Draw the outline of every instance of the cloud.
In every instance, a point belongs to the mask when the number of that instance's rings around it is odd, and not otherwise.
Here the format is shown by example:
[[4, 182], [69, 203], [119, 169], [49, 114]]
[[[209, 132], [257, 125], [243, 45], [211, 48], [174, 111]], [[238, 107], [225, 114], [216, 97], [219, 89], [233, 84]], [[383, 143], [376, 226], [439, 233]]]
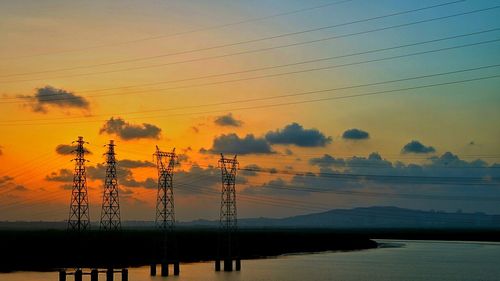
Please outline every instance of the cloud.
[[215, 124], [216, 124], [220, 126], [224, 126], [241, 127], [243, 123], [241, 120], [238, 120], [233, 117], [232, 113], [229, 113], [226, 115], [219, 116], [214, 120]]
[[[0, 177], [0, 188], [11, 188], [11, 191], [19, 191], [23, 192], [28, 190], [25, 186], [18, 184], [17, 185], [14, 181], [14, 177], [13, 177], [6, 175]], [[8, 192], [9, 194], [10, 192], [10, 191]]]
[[257, 138], [252, 134], [247, 134], [244, 138], [240, 138], [237, 134], [232, 133], [227, 135], [223, 134], [215, 138], [213, 142], [212, 148], [208, 149], [209, 150], [201, 148], [200, 153], [217, 153], [240, 154], [267, 154], [274, 153], [271, 148], [268, 142], [263, 138]]
[[146, 123], [140, 124], [142, 125], [131, 124], [127, 122], [123, 119], [118, 117], [118, 118], [111, 117], [110, 119], [106, 121], [102, 128], [99, 130], [100, 134], [105, 133], [110, 134], [114, 134], [124, 140], [141, 139], [143, 138], [158, 139], [160, 138], [161, 129], [154, 125]]
[[188, 162], [190, 158], [187, 154], [179, 154], [177, 155], [178, 159], [177, 159], [179, 163], [186, 162]]
[[402, 149], [402, 153], [410, 153], [423, 154], [432, 153], [436, 151], [434, 147], [430, 146], [426, 146], [420, 142], [416, 140], [412, 140], [412, 141], [405, 145]]
[[67, 169], [61, 169], [57, 172], [53, 172], [45, 177], [45, 180], [49, 181], [64, 182], [72, 182], [73, 180], [73, 173], [71, 170]]
[[135, 160], [124, 159], [122, 160], [118, 160], [117, 162], [117, 166], [125, 168], [136, 168], [151, 167], [155, 167], [155, 164], [151, 162], [147, 161]]
[[342, 136], [343, 139], [352, 140], [362, 140], [367, 139], [370, 137], [369, 133], [360, 129], [353, 128], [345, 131]]
[[243, 167], [240, 172], [242, 175], [249, 176], [255, 176], [257, 175], [257, 171], [261, 170], [261, 167], [255, 164], [250, 164]]
[[301, 190], [301, 188], [294, 185], [293, 181], [292, 179], [292, 183], [288, 182], [281, 178], [276, 178], [257, 186], [250, 186], [243, 189], [241, 193], [247, 195], [256, 195], [263, 194], [267, 195], [290, 196], [302, 196], [308, 193], [305, 189]]
[[2, 187], [8, 184], [9, 183], [11, 183], [14, 179], [15, 178], [6, 175], [1, 177], [0, 178], [0, 187]]
[[[174, 174], [174, 186], [175, 190], [181, 193], [186, 194], [192, 194], [196, 195], [205, 192], [208, 190], [219, 193], [220, 191], [221, 179], [221, 172], [219, 168], [213, 166], [209, 166], [204, 168], [195, 164], [187, 170], [175, 171]], [[244, 175], [244, 173], [241, 173], [236, 176], [236, 184], [243, 184], [247, 182], [247, 179]]]
[[64, 190], [71, 190], [73, 189], [73, 185], [71, 184], [62, 184], [64, 185], [60, 185], [60, 188]]
[[22, 191], [20, 192], [28, 191], [28, 190], [25, 186], [21, 185], [16, 185], [15, 188], [16, 191]]
[[324, 168], [335, 167], [333, 166], [342, 167], [346, 165], [345, 160], [341, 158], [336, 158], [328, 154], [324, 154], [322, 157], [316, 158], [311, 158], [309, 161], [310, 164], [314, 166], [315, 165]]
[[3, 155], [3, 149], [2, 151], [3, 147], [1, 145], [0, 148], [0, 156]]
[[[358, 193], [370, 190], [374, 192], [412, 193], [425, 194], [425, 192], [432, 192], [431, 196], [437, 195], [445, 197], [451, 194], [463, 194], [477, 196], [498, 196], [498, 191], [490, 186], [500, 184], [500, 164], [494, 164], [490, 165], [484, 161], [479, 159], [470, 161], [463, 160], [451, 152], [446, 152], [441, 155], [428, 158], [424, 164], [406, 164], [398, 161], [392, 162], [382, 157], [379, 153], [373, 152], [367, 157], [357, 156], [346, 158], [337, 158], [327, 154], [318, 158], [313, 158], [308, 161], [313, 165], [320, 167], [320, 171], [316, 173], [308, 172], [304, 173], [298, 172], [294, 174], [292, 178], [274, 178], [266, 182], [248, 186], [244, 189], [244, 193], [257, 194], [293, 195], [332, 191], [349, 194], [349, 190], [356, 189]], [[465, 175], [472, 178], [471, 180], [464, 179]], [[282, 171], [276, 175], [286, 173]], [[412, 190], [418, 188], [419, 191]]]
[[[57, 153], [61, 155], [71, 155], [77, 147], [78, 146], [74, 145], [61, 144], [57, 146], [55, 150], [56, 152]], [[86, 154], [91, 154], [93, 153], [86, 148], [84, 148]]]
[[302, 147], [323, 147], [332, 142], [331, 137], [327, 137], [317, 129], [304, 129], [302, 125], [295, 122], [286, 126], [282, 129], [278, 129], [275, 131], [270, 131], [265, 135], [265, 139], [272, 144], [279, 144], [288, 145], [293, 144]]
[[[135, 188], [140, 187], [152, 189], [150, 188], [156, 188], [157, 184], [155, 179], [149, 177], [141, 181], [135, 179], [132, 171], [128, 168], [121, 166], [117, 166], [117, 181], [119, 186]], [[87, 174], [89, 179], [96, 180], [104, 181], [106, 174], [106, 166], [102, 164], [98, 164], [95, 166], [91, 166], [87, 167]]]
[[210, 166], [203, 168], [195, 164], [187, 170], [176, 171], [174, 175], [175, 188], [182, 193], [187, 194], [194, 194], [198, 193], [198, 189], [202, 186], [204, 188], [211, 189], [215, 191], [217, 190], [221, 183], [221, 171], [216, 167]]
[[72, 108], [87, 109], [89, 108], [89, 104], [88, 100], [81, 96], [76, 95], [72, 92], [63, 89], [59, 89], [48, 85], [41, 88], [37, 88], [35, 94], [32, 96], [25, 95], [17, 96], [28, 101], [29, 99], [31, 107], [34, 112], [39, 112], [44, 113], [48, 112], [48, 107], [50, 106], [62, 108]]

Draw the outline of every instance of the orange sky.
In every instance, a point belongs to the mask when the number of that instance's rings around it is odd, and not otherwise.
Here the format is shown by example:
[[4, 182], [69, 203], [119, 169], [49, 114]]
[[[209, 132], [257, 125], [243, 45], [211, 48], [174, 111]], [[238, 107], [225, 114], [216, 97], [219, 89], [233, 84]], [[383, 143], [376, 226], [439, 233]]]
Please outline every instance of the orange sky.
[[[0, 13], [0, 113], [0, 174], [5, 181], [0, 186], [0, 219], [65, 219], [71, 191], [61, 188], [62, 182], [47, 181], [46, 176], [61, 169], [72, 169], [71, 157], [56, 154], [55, 148], [83, 136], [93, 154], [88, 156], [90, 167], [103, 162], [104, 145], [112, 138], [117, 142], [117, 159], [150, 160], [156, 144], [166, 151], [174, 148], [190, 157], [178, 170], [187, 172], [195, 163], [201, 166], [216, 165], [219, 156], [199, 152], [201, 148], [210, 149], [218, 136], [234, 133], [243, 139], [248, 133], [261, 140], [267, 133], [297, 122], [306, 130], [316, 130], [333, 141], [323, 145], [310, 146], [269, 144], [275, 154], [248, 154], [238, 156], [242, 166], [255, 164], [263, 168], [318, 172], [320, 167], [308, 161], [326, 153], [336, 157], [367, 156], [374, 151], [393, 162], [426, 164], [429, 158], [450, 151], [466, 161], [482, 159], [489, 165], [498, 162], [499, 79], [493, 79], [377, 95], [333, 100], [334, 96], [348, 96], [442, 82], [497, 75], [499, 69], [491, 66], [500, 61], [499, 45], [495, 42], [428, 54], [370, 62], [366, 61], [498, 38], [498, 30], [447, 41], [377, 53], [324, 60], [320, 59], [498, 28], [498, 10], [494, 9], [448, 20], [407, 27], [288, 47], [282, 46], [490, 7], [489, 1], [448, 5], [355, 24], [348, 22], [436, 5], [433, 1], [400, 3], [389, 0], [367, 10], [358, 0], [317, 9], [326, 1], [278, 3], [226, 3], [222, 1], [187, 3], [181, 1], [144, 3], [135, 1], [70, 3], [50, 0], [4, 3]], [[291, 195], [267, 194], [283, 199], [303, 200], [309, 207], [292, 209], [270, 205], [260, 207], [250, 200], [241, 202], [243, 216], [282, 216], [313, 211], [311, 204], [328, 208], [383, 204], [394, 204], [422, 208], [438, 207], [440, 202], [390, 202], [383, 198], [327, 197], [312, 193], [302, 198]], [[146, 219], [154, 206], [155, 190], [142, 187], [123, 187], [126, 219]], [[182, 219], [217, 218], [217, 198], [183, 194], [179, 198], [179, 214]], [[111, 117], [122, 118], [132, 127], [150, 124], [162, 130], [158, 136], [129, 139], [99, 131]], [[85, 101], [88, 105], [37, 103], [34, 97], [46, 85], [65, 91]], [[486, 66], [490, 68], [421, 80], [414, 80], [315, 93], [310, 92]], [[292, 183], [292, 176], [264, 174], [250, 177], [251, 182], [241, 185], [256, 187], [278, 178]], [[402, 154], [402, 147], [414, 139], [436, 150], [432, 153]], [[90, 180], [89, 193], [96, 219], [102, 190], [100, 181]], [[370, 133], [368, 140], [355, 141], [343, 138], [343, 133], [353, 127]], [[138, 182], [157, 175], [154, 168], [130, 169]], [[242, 123], [238, 126], [220, 126], [214, 120], [229, 113]], [[319, 30], [292, 35], [282, 35], [310, 29]], [[487, 211], [497, 212], [499, 207], [485, 206]], [[473, 204], [466, 207], [472, 210], [483, 208]], [[203, 205], [215, 204], [209, 213]], [[271, 96], [302, 94], [272, 99]], [[39, 104], [46, 112], [33, 110]], [[458, 205], [450, 204], [446, 209], [456, 209]], [[330, 67], [324, 70], [310, 69]]]

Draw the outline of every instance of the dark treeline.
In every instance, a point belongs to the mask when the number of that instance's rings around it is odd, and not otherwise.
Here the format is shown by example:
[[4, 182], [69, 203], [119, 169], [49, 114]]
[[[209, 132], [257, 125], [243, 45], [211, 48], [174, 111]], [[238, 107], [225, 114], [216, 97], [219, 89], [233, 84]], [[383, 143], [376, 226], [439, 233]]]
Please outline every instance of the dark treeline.
[[[163, 256], [164, 235], [160, 232], [149, 230], [129, 230], [117, 233], [105, 233], [97, 231], [92, 231], [79, 235], [61, 230], [43, 230], [25, 231], [0, 231], [0, 271], [29, 270], [52, 270], [62, 268], [87, 267], [94, 267], [105, 268], [109, 266], [120, 267], [139, 266], [161, 261]], [[240, 257], [245, 259], [279, 255], [288, 253], [367, 249], [377, 247], [377, 243], [367, 238], [366, 233], [339, 233], [333, 230], [241, 230], [236, 237]], [[167, 239], [175, 239], [178, 250], [178, 259], [182, 262], [190, 262], [212, 260], [216, 257], [218, 244], [218, 232], [210, 229], [185, 229], [176, 231], [175, 237], [167, 237]], [[166, 257], [170, 259], [175, 257]]]
[[[79, 235], [62, 230], [0, 230], [0, 271], [31, 270], [53, 270], [61, 268], [90, 267], [105, 268], [109, 266], [124, 267], [148, 265], [152, 262], [158, 263], [164, 258], [163, 253], [164, 237], [161, 232], [145, 229], [127, 230], [117, 233], [107, 233], [92, 231]], [[445, 240], [466, 241], [500, 241], [500, 229], [440, 229], [430, 228], [410, 229], [406, 228], [344, 229], [279, 229], [268, 228], [264, 229], [241, 229], [237, 236], [240, 257], [246, 259], [268, 257], [290, 253], [332, 251], [344, 251], [377, 248], [377, 243], [369, 239]], [[182, 262], [191, 262], [211, 260], [217, 257], [218, 231], [205, 228], [179, 228], [174, 238], [178, 247], [178, 259]], [[170, 259], [175, 257], [165, 257]]]

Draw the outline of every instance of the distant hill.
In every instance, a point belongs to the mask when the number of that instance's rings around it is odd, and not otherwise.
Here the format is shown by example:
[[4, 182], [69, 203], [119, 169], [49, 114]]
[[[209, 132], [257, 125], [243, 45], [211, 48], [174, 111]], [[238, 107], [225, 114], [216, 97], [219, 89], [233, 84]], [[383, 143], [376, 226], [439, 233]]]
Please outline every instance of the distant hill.
[[[479, 212], [473, 213], [430, 211], [414, 210], [395, 207], [362, 207], [364, 208], [344, 209], [336, 209], [320, 213], [316, 213], [276, 219], [272, 218], [253, 218], [239, 219], [238, 223], [240, 227], [249, 228], [264, 227], [291, 228], [496, 228], [500, 229], [500, 215], [491, 215]], [[60, 222], [0, 222], [0, 229], [66, 229], [66, 222], [62, 221]], [[188, 222], [178, 222], [179, 227], [217, 227], [219, 222], [208, 220], [197, 220]], [[154, 223], [150, 221], [124, 221], [123, 226], [127, 228], [149, 228], [154, 227]], [[94, 223], [93, 228], [98, 230], [98, 224]]]
[[264, 226], [287, 227], [335, 228], [479, 228], [488, 227], [500, 228], [500, 215], [490, 215], [482, 213], [467, 213], [457, 212], [453, 213], [437, 211], [428, 211], [414, 210], [395, 207], [367, 207], [365, 208], [343, 209], [336, 209], [324, 212], [297, 216], [280, 219], [243, 219], [239, 221], [241, 226]]

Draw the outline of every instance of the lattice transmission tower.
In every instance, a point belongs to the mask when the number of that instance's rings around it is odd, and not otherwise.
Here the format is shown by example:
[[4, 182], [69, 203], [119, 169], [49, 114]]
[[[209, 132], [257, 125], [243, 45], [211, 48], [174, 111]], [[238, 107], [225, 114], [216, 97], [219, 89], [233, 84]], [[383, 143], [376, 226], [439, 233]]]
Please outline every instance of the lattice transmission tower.
[[[235, 184], [238, 167], [237, 154], [232, 159], [226, 158], [221, 153], [221, 157], [218, 163], [219, 168], [221, 169], [222, 183], [222, 187], [220, 213], [220, 226], [219, 251], [219, 255], [222, 254], [224, 261], [224, 271], [232, 271], [232, 260], [236, 259], [236, 270], [240, 270], [240, 260], [237, 256], [233, 247], [237, 244], [234, 238], [237, 228], [237, 218], [236, 195]], [[216, 271], [220, 270], [220, 260], [216, 259]]]
[[113, 231], [117, 231], [121, 230], [120, 210], [119, 199], [119, 195], [116, 169], [115, 146], [114, 141], [110, 139], [110, 143], [106, 146], [108, 147], [108, 151], [104, 154], [106, 158], [106, 174], [104, 184], [103, 199], [102, 204], [100, 226], [101, 230]]
[[224, 158], [224, 154], [221, 154], [221, 158], [218, 163], [221, 170], [222, 180], [221, 206], [220, 209], [220, 228], [226, 232], [234, 232], [237, 228], [237, 214], [236, 201], [235, 182], [238, 165], [237, 156], [235, 155], [233, 159]]
[[83, 137], [79, 136], [76, 142], [76, 147], [74, 151], [76, 157], [71, 161], [75, 161], [75, 165], [72, 191], [68, 224], [68, 229], [79, 232], [86, 230], [90, 228], [90, 221], [89, 210], [88, 193], [86, 181], [85, 156], [84, 142]]
[[156, 146], [156, 151], [154, 155], [156, 159], [156, 163], [158, 172], [158, 188], [157, 192], [156, 215], [155, 222], [157, 227], [164, 230], [173, 230], [175, 222], [174, 200], [173, 187], [173, 174], [175, 165], [177, 160], [177, 156], [175, 153], [175, 148], [170, 152], [164, 152], [159, 150], [158, 146]]

